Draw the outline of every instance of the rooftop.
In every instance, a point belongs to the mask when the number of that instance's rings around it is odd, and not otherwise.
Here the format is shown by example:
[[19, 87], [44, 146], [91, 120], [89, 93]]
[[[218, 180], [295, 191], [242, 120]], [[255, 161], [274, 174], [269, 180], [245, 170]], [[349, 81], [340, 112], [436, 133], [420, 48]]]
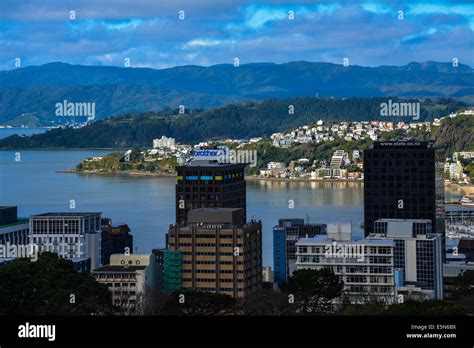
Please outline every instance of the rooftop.
[[296, 245], [303, 245], [326, 244], [330, 244], [334, 242], [347, 245], [348, 244], [360, 245], [361, 244], [367, 245], [392, 246], [394, 245], [394, 241], [389, 239], [363, 239], [359, 240], [345, 241], [337, 242], [331, 239], [326, 235], [317, 235], [310, 238], [302, 238], [297, 241]]
[[377, 142], [374, 142], [373, 148], [394, 148], [399, 149], [414, 148], [423, 149], [434, 148], [435, 146], [434, 141], [385, 141], [381, 142], [375, 141]]
[[405, 219], [387, 218], [383, 218], [375, 221], [376, 222], [403, 222], [422, 223], [427, 223], [427, 222], [431, 223], [431, 220], [427, 219]]
[[185, 165], [175, 167], [178, 169], [183, 169], [195, 167], [202, 167], [221, 168], [226, 168], [245, 167], [245, 164], [241, 163], [222, 163], [214, 161], [202, 160], [194, 160], [189, 163]]
[[96, 269], [91, 273], [133, 273], [136, 271], [140, 270], [144, 270], [147, 266], [132, 266], [112, 265], [107, 265]]
[[0, 228], [4, 228], [14, 226], [16, 225], [27, 224], [29, 223], [29, 218], [18, 218], [16, 222], [14, 223], [7, 224], [3, 225], [0, 225]]
[[48, 212], [50, 213], [46, 213], [34, 215], [30, 216], [33, 218], [34, 217], [80, 217], [93, 216], [103, 214], [100, 212]]

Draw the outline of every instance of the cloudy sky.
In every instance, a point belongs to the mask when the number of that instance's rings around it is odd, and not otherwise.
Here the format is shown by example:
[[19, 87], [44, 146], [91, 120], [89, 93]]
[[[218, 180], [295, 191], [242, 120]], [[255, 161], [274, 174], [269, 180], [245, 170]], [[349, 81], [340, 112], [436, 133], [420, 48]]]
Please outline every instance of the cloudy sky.
[[[77, 0], [73, 1], [63, 0], [34, 1], [0, 0], [0, 70], [13, 70], [16, 57], [21, 59], [21, 66], [38, 65], [55, 61], [60, 61], [74, 64], [122, 66], [129, 61], [131, 66], [160, 68], [191, 64], [208, 66], [213, 64], [232, 63], [237, 56], [242, 64], [253, 62], [270, 62], [281, 63], [301, 60], [323, 62], [342, 63], [344, 57], [349, 58], [349, 63], [364, 66], [401, 65], [414, 61], [421, 62], [431, 60], [449, 62], [455, 57], [462, 63], [474, 66], [474, 1], [468, 1], [330, 1], [289, 1], [173, 0]], [[180, 11], [184, 11], [184, 19], [180, 19]]]

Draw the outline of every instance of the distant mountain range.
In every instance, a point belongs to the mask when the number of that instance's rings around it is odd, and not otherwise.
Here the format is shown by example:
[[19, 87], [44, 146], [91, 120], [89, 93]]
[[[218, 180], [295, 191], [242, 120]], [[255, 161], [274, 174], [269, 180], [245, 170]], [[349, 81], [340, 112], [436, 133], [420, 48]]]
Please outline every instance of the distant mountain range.
[[264, 63], [245, 64], [238, 67], [228, 64], [205, 67], [197, 66], [183, 66], [165, 69], [108, 67], [104, 66], [87, 66], [53, 63], [0, 72], [0, 124], [26, 122], [44, 125], [52, 122], [63, 123], [71, 119], [55, 116], [55, 104], [64, 102], [96, 102], [96, 119], [133, 112], [157, 111], [166, 108], [178, 108], [180, 104], [190, 109], [206, 109], [235, 102], [276, 98], [280, 99], [301, 96], [370, 97], [387, 96], [428, 98], [449, 97], [474, 105], [474, 72], [469, 66], [461, 64], [454, 68], [451, 63], [428, 62], [422, 63], [410, 63], [404, 66], [383, 66], [377, 67], [345, 66], [328, 63], [316, 63], [300, 61], [282, 64]]

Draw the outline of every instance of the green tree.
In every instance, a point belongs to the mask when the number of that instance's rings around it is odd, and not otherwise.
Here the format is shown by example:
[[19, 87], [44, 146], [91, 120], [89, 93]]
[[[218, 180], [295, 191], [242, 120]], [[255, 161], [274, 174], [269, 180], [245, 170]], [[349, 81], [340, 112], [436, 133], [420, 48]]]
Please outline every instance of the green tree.
[[401, 304], [393, 304], [389, 306], [386, 311], [386, 314], [390, 315], [405, 316], [439, 316], [460, 315], [464, 315], [465, 312], [462, 306], [456, 303], [439, 300], [428, 300], [422, 301], [408, 300]]
[[41, 254], [36, 262], [26, 259], [18, 259], [0, 268], [0, 313], [6, 315], [90, 315], [111, 314], [114, 310], [109, 290], [105, 285], [97, 283], [89, 274], [80, 273], [75, 270], [72, 262], [60, 258], [55, 254], [46, 252]]
[[237, 309], [235, 300], [230, 295], [196, 291], [184, 291], [171, 294], [157, 314], [172, 315], [188, 315], [209, 316], [234, 314], [236, 309]]
[[474, 294], [474, 271], [472, 270], [466, 270], [466, 271], [456, 277], [454, 285], [455, 285], [456, 289], [456, 294], [459, 295], [463, 295]]
[[281, 288], [284, 293], [293, 295], [295, 304], [297, 304], [298, 309], [302, 314], [313, 313], [328, 313], [333, 311], [332, 300], [341, 296], [343, 286], [343, 282], [328, 268], [323, 268], [319, 270], [304, 269], [296, 271], [286, 284], [282, 284]]
[[264, 316], [279, 316], [296, 314], [295, 304], [290, 304], [288, 294], [274, 291], [270, 289], [261, 289], [249, 296], [245, 301], [243, 305], [243, 314], [247, 315]]

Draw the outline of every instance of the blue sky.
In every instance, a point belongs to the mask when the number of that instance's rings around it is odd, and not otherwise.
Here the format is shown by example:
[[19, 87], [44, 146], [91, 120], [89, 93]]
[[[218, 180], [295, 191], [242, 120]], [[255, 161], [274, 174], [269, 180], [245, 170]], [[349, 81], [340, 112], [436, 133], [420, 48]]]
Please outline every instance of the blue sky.
[[[37, 65], [57, 61], [75, 64], [124, 66], [126, 58], [132, 67], [146, 67], [161, 68], [191, 64], [208, 66], [213, 64], [232, 63], [237, 56], [242, 64], [253, 62], [271, 62], [280, 63], [303, 60], [341, 64], [344, 57], [349, 58], [349, 63], [364, 66], [403, 65], [413, 61], [421, 62], [430, 60], [449, 62], [455, 57], [462, 63], [474, 66], [474, 1], [285, 1], [177, 0], [168, 1], [152, 0], [77, 0], [73, 1], [63, 0], [34, 1], [0, 0], [0, 70], [14, 69], [15, 58], [20, 58], [22, 66]], [[179, 20], [179, 11], [184, 11], [185, 19]], [[75, 11], [75, 20], [70, 19], [70, 11]], [[294, 11], [294, 20], [289, 19], [289, 11]], [[403, 11], [403, 19], [399, 19], [399, 11]]]

